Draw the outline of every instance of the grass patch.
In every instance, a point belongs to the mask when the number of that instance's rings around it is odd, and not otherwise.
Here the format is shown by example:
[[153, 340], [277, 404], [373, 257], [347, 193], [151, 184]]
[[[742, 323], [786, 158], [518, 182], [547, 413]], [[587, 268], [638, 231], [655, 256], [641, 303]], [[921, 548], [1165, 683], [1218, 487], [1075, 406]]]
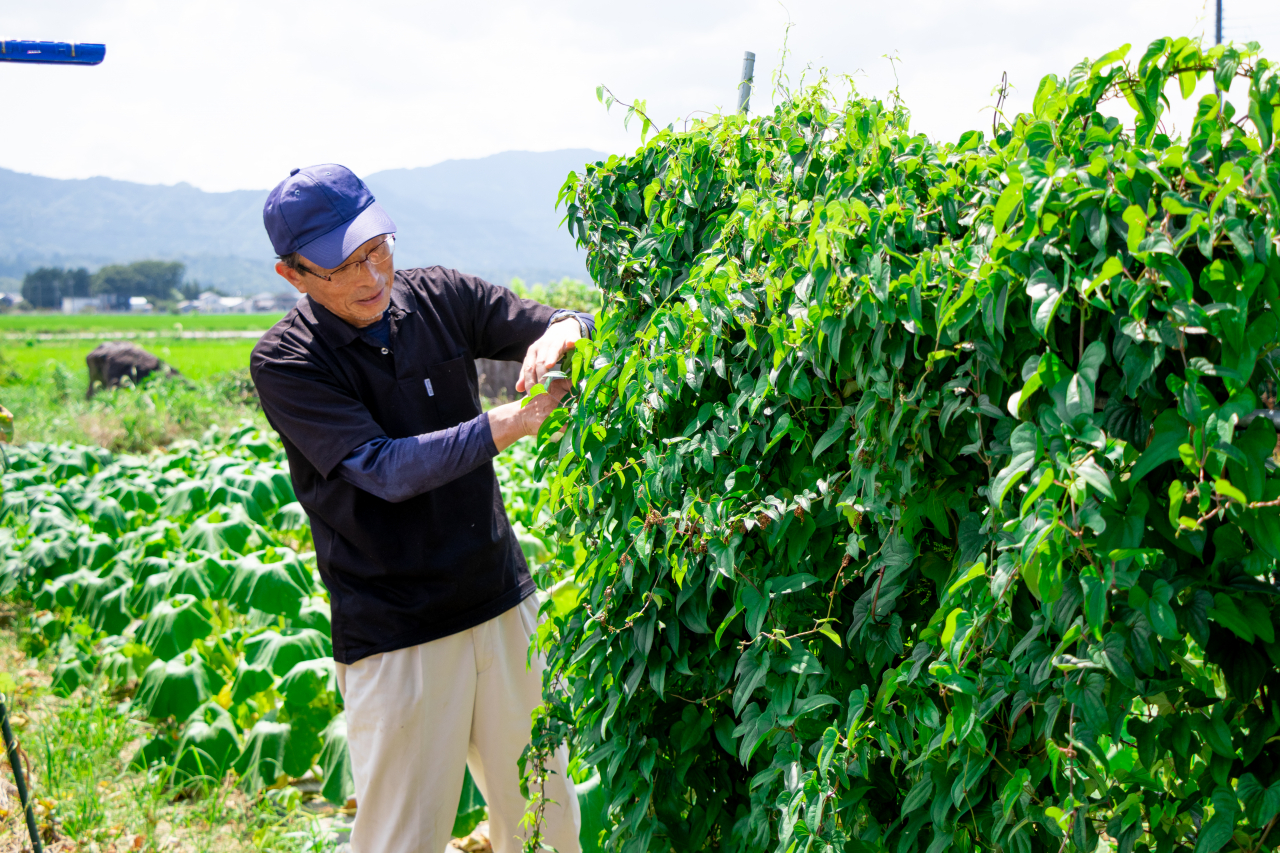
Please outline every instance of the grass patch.
[[108, 336], [125, 332], [173, 332], [175, 323], [181, 323], [183, 331], [266, 331], [284, 315], [278, 313], [258, 314], [122, 314], [72, 314], [50, 313], [12, 313], [0, 315], [0, 334], [33, 334], [92, 333]]
[[[12, 721], [30, 773], [28, 784], [37, 803], [37, 815], [46, 850], [105, 853], [185, 851], [192, 853], [237, 853], [241, 851], [318, 852], [332, 850], [337, 842], [330, 825], [335, 808], [318, 800], [303, 804], [300, 790], [288, 787], [250, 800], [226, 779], [179, 791], [169, 785], [167, 774], [129, 766], [135, 751], [152, 734], [148, 725], [115, 712], [119, 696], [109, 696], [102, 680], [79, 688], [69, 697], [59, 697], [50, 690], [52, 656], [32, 657], [31, 651], [42, 644], [27, 629], [33, 615], [29, 604], [9, 598], [0, 600], [0, 682], [7, 690]], [[0, 785], [0, 853], [15, 853], [29, 845], [25, 823], [15, 792]], [[0, 760], [0, 776], [7, 780], [12, 776], [6, 760]]]
[[[204, 379], [220, 373], [248, 368], [248, 355], [257, 341], [252, 338], [139, 338], [135, 343], [162, 361], [177, 368], [187, 379]], [[88, 381], [88, 370], [83, 360], [101, 341], [40, 341], [31, 337], [23, 342], [6, 342], [0, 346], [0, 359], [11, 383], [35, 378], [48, 368], [51, 361], [61, 362], [70, 371], [80, 371]]]
[[31, 372], [26, 378], [0, 387], [0, 402], [14, 415], [15, 441], [62, 442], [99, 445], [116, 452], [143, 453], [183, 438], [198, 438], [214, 423], [230, 429], [246, 418], [265, 426], [265, 418], [261, 411], [247, 368], [217, 374], [203, 379], [150, 377], [139, 386], [100, 391], [90, 400], [86, 400], [87, 371], [72, 371], [61, 361], [52, 360], [42, 368]]
[[[64, 442], [99, 445], [117, 452], [142, 453], [183, 438], [198, 438], [213, 424], [231, 428], [247, 418], [265, 424], [248, 371], [249, 356], [256, 338], [181, 338], [168, 335], [134, 341], [182, 373], [181, 378], [150, 377], [137, 388], [99, 390], [92, 400], [84, 399], [89, 379], [85, 357], [100, 341], [92, 339], [11, 340], [0, 343], [0, 401], [15, 417], [15, 441]], [[115, 332], [138, 331], [140, 323], [174, 318], [119, 315], [4, 315], [0, 322], [53, 320], [86, 324], [107, 319], [119, 325]], [[278, 319], [273, 315], [216, 316], [187, 318], [225, 327], [255, 322], [269, 324]]]
[[[177, 369], [185, 376], [192, 379], [202, 379], [229, 371], [247, 368], [251, 351], [257, 340], [250, 338], [215, 339], [143, 338], [133, 342]], [[61, 363], [70, 371], [83, 373], [87, 382], [86, 355], [102, 342], [95, 340], [37, 340], [32, 338], [21, 342], [7, 341], [0, 345], [0, 366], [9, 376], [9, 383], [27, 381], [38, 377], [53, 362]]]

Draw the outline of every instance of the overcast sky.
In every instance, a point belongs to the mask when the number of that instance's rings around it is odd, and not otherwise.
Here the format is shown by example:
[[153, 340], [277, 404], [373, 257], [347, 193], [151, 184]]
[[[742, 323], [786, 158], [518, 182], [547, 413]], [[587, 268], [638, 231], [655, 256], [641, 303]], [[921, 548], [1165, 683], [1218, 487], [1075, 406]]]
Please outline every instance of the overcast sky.
[[[0, 65], [0, 167], [60, 178], [103, 176], [148, 183], [187, 182], [206, 190], [268, 188], [295, 166], [333, 161], [365, 174], [505, 151], [585, 147], [617, 153], [635, 149], [639, 135], [623, 131], [621, 110], [607, 115], [594, 96], [601, 82], [623, 99], [647, 98], [650, 115], [664, 124], [700, 110], [732, 109], [744, 49], [757, 52], [755, 107], [766, 105], [790, 20], [788, 71], [794, 81], [806, 66], [854, 75], [861, 92], [884, 97], [895, 81], [886, 54], [894, 54], [901, 91], [917, 129], [951, 139], [970, 127], [990, 127], [991, 93], [1005, 71], [1015, 88], [1011, 108], [1027, 109], [1039, 78], [1129, 42], [1137, 55], [1155, 36], [1212, 35], [1213, 0], [997, 0], [864, 2], [860, 0], [654, 0], [623, 2], [572, 0], [386, 0], [360, 4], [330, 0], [49, 0], [8, 3], [0, 11], [0, 38], [106, 43], [107, 61], [95, 68]], [[1226, 0], [1226, 38], [1258, 41], [1280, 60], [1280, 4], [1272, 0]]]

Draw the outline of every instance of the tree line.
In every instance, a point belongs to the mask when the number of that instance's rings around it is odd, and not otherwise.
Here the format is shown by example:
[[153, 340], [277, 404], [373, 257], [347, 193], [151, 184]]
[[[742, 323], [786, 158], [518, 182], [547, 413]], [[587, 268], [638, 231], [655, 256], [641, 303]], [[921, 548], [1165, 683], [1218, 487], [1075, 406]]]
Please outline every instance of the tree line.
[[119, 307], [126, 305], [129, 297], [142, 295], [153, 302], [195, 298], [201, 289], [197, 282], [184, 282], [185, 264], [174, 261], [145, 260], [127, 264], [108, 265], [91, 274], [84, 268], [41, 267], [25, 274], [22, 285], [22, 297], [35, 308], [60, 308], [64, 297], [88, 297], [107, 296]]

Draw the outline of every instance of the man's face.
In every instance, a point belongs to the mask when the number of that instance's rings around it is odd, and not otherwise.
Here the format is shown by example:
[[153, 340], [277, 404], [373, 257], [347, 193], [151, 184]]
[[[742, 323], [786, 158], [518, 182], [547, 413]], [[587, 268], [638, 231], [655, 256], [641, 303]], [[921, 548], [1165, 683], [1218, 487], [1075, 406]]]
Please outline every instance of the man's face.
[[[380, 235], [361, 245], [338, 267], [340, 271], [329, 281], [310, 273], [294, 270], [279, 262], [275, 270], [300, 292], [308, 294], [316, 301], [341, 319], [358, 328], [367, 326], [378, 320], [389, 305], [394, 272], [394, 258], [388, 257], [380, 264], [362, 260], [388, 236]], [[322, 276], [332, 275], [333, 270], [322, 268], [302, 256], [301, 261], [305, 268]]]

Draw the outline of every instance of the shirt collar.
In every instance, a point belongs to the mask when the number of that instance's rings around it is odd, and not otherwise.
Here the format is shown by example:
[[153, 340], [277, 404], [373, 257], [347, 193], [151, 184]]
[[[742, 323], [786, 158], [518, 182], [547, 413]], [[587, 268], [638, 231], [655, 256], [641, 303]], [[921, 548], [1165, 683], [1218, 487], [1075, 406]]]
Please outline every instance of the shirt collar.
[[[339, 318], [325, 307], [316, 302], [308, 294], [297, 303], [298, 311], [319, 333], [328, 345], [336, 349], [347, 345], [360, 336], [360, 330]], [[402, 277], [400, 271], [397, 271], [392, 287], [389, 309], [396, 318], [415, 311], [415, 299], [409, 287]]]
[[401, 271], [397, 271], [393, 284], [390, 303], [394, 308], [398, 309], [403, 313], [413, 313], [416, 309], [416, 298], [406, 281], [401, 275]]

